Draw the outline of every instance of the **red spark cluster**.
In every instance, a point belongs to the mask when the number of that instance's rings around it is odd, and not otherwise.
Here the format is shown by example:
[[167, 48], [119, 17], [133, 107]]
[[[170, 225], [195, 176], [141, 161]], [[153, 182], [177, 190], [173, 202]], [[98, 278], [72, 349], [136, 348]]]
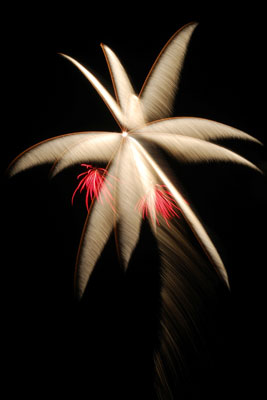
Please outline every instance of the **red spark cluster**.
[[137, 209], [142, 215], [143, 219], [151, 217], [152, 221], [154, 216], [158, 225], [159, 225], [158, 215], [161, 215], [164, 219], [167, 225], [169, 226], [168, 220], [169, 220], [176, 216], [176, 217], [180, 218], [176, 210], [181, 210], [177, 206], [173, 198], [171, 193], [167, 190], [165, 185], [155, 184], [157, 185], [152, 186], [150, 190], [143, 196], [137, 204]]
[[86, 190], [86, 196], [85, 201], [87, 210], [89, 210], [89, 196], [92, 201], [95, 197], [98, 200], [102, 201], [102, 194], [108, 201], [112, 200], [112, 196], [107, 186], [108, 181], [106, 180], [107, 170], [103, 168], [97, 168], [87, 164], [81, 164], [82, 167], [86, 167], [88, 170], [78, 175], [77, 177], [78, 181], [81, 177], [81, 179], [73, 194], [72, 199], [72, 205], [73, 203], [74, 197], [78, 190], [79, 190], [81, 194], [83, 190]]

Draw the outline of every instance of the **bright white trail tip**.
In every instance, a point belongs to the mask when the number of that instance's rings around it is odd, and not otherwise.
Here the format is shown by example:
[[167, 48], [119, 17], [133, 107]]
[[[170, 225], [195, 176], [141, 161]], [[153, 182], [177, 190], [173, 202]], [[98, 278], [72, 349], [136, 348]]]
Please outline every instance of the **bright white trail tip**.
[[[189, 23], [174, 34], [161, 51], [144, 82], [143, 86], [139, 94], [135, 93], [131, 82], [121, 62], [112, 50], [106, 45], [101, 45], [110, 71], [115, 97], [110, 93], [90, 71], [77, 61], [68, 55], [61, 54], [76, 67], [97, 91], [112, 113], [120, 128], [117, 132], [80, 132], [63, 135], [46, 140], [29, 148], [17, 157], [10, 165], [9, 172], [11, 176], [42, 163], [53, 163], [52, 177], [72, 165], [82, 164], [81, 172], [75, 180], [76, 187], [72, 200], [75, 207], [75, 200], [78, 195], [85, 195], [88, 214], [82, 235], [77, 258], [75, 281], [78, 298], [83, 296], [90, 276], [108, 240], [113, 229], [115, 229], [116, 245], [122, 266], [126, 270], [139, 238], [143, 218], [147, 218], [158, 244], [161, 260], [163, 285], [162, 294], [162, 329], [168, 331], [168, 337], [172, 338], [171, 327], [176, 321], [181, 330], [181, 336], [190, 336], [190, 325], [185, 318], [185, 309], [192, 319], [196, 318], [194, 305], [198, 297], [189, 298], [192, 288], [189, 280], [184, 279], [188, 274], [203, 287], [210, 282], [207, 272], [200, 271], [196, 262], [191, 269], [194, 249], [188, 250], [189, 246], [178, 224], [186, 222], [196, 237], [214, 270], [225, 285], [229, 287], [227, 272], [220, 256], [207, 232], [188, 202], [182, 195], [150, 152], [151, 147], [155, 146], [168, 152], [180, 162], [191, 163], [217, 161], [229, 162], [259, 171], [255, 165], [240, 155], [222, 146], [223, 141], [230, 138], [259, 143], [255, 138], [235, 128], [217, 122], [195, 117], [177, 118], [171, 116], [174, 99], [179, 86], [180, 76], [189, 43], [198, 23]], [[155, 358], [162, 387], [167, 387], [163, 399], [172, 399], [163, 370], [164, 364], [162, 353], [159, 352]], [[171, 353], [174, 357], [180, 352], [178, 335], [173, 335], [173, 339], [165, 343], [165, 352], [171, 360]], [[179, 291], [171, 286], [174, 281], [179, 285]], [[180, 273], [186, 264], [189, 269], [184, 273]]]

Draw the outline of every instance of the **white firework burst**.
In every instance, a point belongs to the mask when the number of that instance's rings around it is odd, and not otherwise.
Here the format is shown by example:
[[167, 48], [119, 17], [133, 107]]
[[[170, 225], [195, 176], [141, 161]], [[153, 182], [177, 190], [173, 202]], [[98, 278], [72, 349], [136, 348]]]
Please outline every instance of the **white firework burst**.
[[[63, 135], [48, 139], [29, 148], [15, 159], [9, 169], [11, 176], [42, 163], [53, 163], [52, 177], [71, 165], [82, 164], [87, 169], [77, 178], [81, 179], [75, 192], [85, 190], [88, 214], [82, 236], [80, 249], [77, 259], [76, 281], [78, 297], [82, 297], [93, 269], [115, 226], [117, 244], [122, 264], [126, 270], [140, 235], [142, 218], [147, 216], [159, 245], [162, 268], [169, 268], [172, 261], [172, 255], [182, 250], [176, 249], [177, 243], [181, 243], [180, 231], [176, 229], [175, 219], [182, 215], [190, 227], [221, 279], [229, 286], [227, 272], [217, 250], [199, 219], [173, 182], [150, 152], [151, 144], [164, 150], [180, 162], [191, 163], [215, 161], [234, 162], [259, 171], [257, 167], [249, 161], [231, 150], [212, 142], [230, 138], [260, 143], [257, 139], [235, 128], [207, 119], [191, 117], [170, 117], [188, 44], [197, 24], [191, 23], [186, 25], [174, 34], [164, 47], [152, 67], [139, 94], [135, 93], [133, 87], [123, 66], [113, 51], [105, 45], [101, 45], [110, 71], [114, 88], [115, 98], [110, 94], [93, 74], [76, 60], [67, 55], [62, 55], [79, 69], [100, 95], [112, 113], [120, 128], [120, 132], [80, 132]], [[95, 168], [92, 163], [102, 163], [106, 168]], [[87, 205], [90, 196], [92, 206]], [[179, 326], [185, 326], [186, 322], [182, 321]], [[184, 302], [182, 297], [176, 304]], [[172, 312], [177, 312], [177, 304]], [[164, 311], [169, 312], [167, 304]]]

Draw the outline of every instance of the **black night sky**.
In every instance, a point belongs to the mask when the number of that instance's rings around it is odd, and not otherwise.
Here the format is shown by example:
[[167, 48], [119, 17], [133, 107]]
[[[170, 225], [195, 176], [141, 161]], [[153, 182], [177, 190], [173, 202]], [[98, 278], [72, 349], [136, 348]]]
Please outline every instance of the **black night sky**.
[[[71, 201], [79, 169], [71, 168], [53, 180], [49, 180], [49, 166], [41, 166], [23, 173], [9, 180], [3, 172], [2, 215], [4, 242], [3, 278], [6, 345], [8, 349], [7, 371], [11, 376], [19, 370], [20, 386], [39, 397], [40, 392], [60, 397], [72, 392], [78, 400], [84, 392], [90, 399], [152, 399], [151, 369], [153, 345], [156, 339], [153, 309], [157, 305], [158, 269], [153, 240], [144, 226], [144, 242], [140, 244], [127, 279], [118, 266], [112, 237], [98, 265], [84, 301], [80, 304], [75, 303], [73, 291], [73, 274], [80, 236], [86, 216], [83, 198], [78, 199], [72, 208]], [[159, 51], [175, 31], [190, 21], [200, 22], [190, 43], [175, 104], [174, 116], [198, 116], [218, 121], [243, 130], [263, 142], [265, 147], [244, 143], [228, 142], [227, 146], [252, 161], [267, 173], [266, 144], [266, 34], [259, 11], [246, 10], [233, 17], [231, 8], [196, 12], [186, 12], [158, 3], [154, 12], [129, 5], [118, 14], [110, 5], [106, 10], [102, 3], [93, 10], [84, 7], [50, 9], [26, 10], [9, 19], [9, 30], [15, 32], [15, 38], [7, 45], [8, 91], [8, 125], [2, 133], [3, 142], [1, 162], [3, 171], [16, 156], [28, 147], [42, 140], [65, 133], [89, 130], [117, 131], [116, 124], [102, 100], [78, 70], [57, 53], [69, 54], [86, 66], [112, 91], [112, 86], [105, 60], [99, 44], [104, 42], [119, 56], [138, 92]], [[211, 311], [204, 335], [207, 344], [192, 362], [191, 376], [176, 389], [178, 399], [220, 399], [230, 396], [240, 399], [245, 393], [257, 399], [263, 379], [261, 372], [265, 361], [266, 273], [266, 177], [240, 166], [213, 164], [192, 166], [178, 165], [176, 173], [190, 202], [198, 212], [220, 253], [230, 277], [231, 295], [223, 293]]]

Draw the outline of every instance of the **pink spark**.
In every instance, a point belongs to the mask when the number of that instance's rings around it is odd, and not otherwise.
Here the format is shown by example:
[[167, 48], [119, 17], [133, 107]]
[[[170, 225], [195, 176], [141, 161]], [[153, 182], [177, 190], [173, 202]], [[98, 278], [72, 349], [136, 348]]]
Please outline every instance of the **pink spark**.
[[175, 210], [181, 210], [177, 206], [173, 198], [171, 193], [167, 190], [165, 185], [156, 184], [156, 185], [151, 187], [151, 188], [139, 201], [136, 206], [138, 210], [142, 215], [143, 219], [151, 217], [152, 221], [154, 216], [159, 226], [158, 215], [161, 215], [164, 219], [167, 225], [169, 226], [168, 221], [169, 220], [176, 216], [176, 217], [180, 218], [180, 217]]
[[[97, 168], [87, 164], [81, 164], [81, 166], [86, 167], [88, 170], [78, 175], [77, 178], [78, 179], [82, 178], [79, 183], [74, 192], [72, 198], [72, 205], [73, 203], [74, 197], [77, 191], [80, 190], [80, 194], [84, 190], [86, 190], [86, 197], [85, 202], [88, 211], [89, 209], [88, 202], [90, 197], [92, 201], [95, 198], [102, 202], [102, 198], [101, 195], [103, 194], [107, 201], [112, 200], [112, 196], [106, 184], [111, 184], [106, 180], [106, 176], [108, 172], [105, 168]], [[101, 194], [100, 192], [101, 189]]]

